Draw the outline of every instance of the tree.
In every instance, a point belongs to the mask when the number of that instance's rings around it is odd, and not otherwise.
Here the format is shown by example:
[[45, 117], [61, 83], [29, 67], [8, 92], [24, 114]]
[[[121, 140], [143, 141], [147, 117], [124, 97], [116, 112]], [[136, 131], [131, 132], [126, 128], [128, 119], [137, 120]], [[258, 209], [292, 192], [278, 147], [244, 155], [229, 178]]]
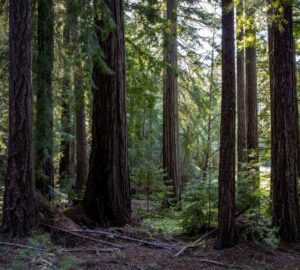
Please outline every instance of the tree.
[[246, 162], [247, 158], [246, 153], [247, 147], [246, 110], [246, 104], [245, 81], [245, 58], [244, 29], [242, 19], [243, 21], [243, 7], [244, 1], [240, 0], [237, 4], [236, 9], [236, 13], [237, 17], [236, 21], [237, 31], [237, 75], [236, 73], [237, 81], [237, 97], [238, 123], [237, 140], [238, 154], [238, 158], [239, 170], [241, 170], [241, 164]]
[[257, 109], [258, 111], [257, 96], [257, 79], [256, 46], [256, 37], [255, 14], [255, 7], [250, 4], [245, 8], [246, 12], [247, 20], [249, 21], [249, 25], [246, 29], [246, 38], [248, 42], [246, 42], [245, 56], [246, 68], [246, 105], [247, 147], [248, 153], [247, 160], [251, 169], [249, 172], [249, 177], [251, 177], [251, 187], [250, 192], [244, 195], [248, 197], [246, 199], [253, 207], [259, 205], [259, 199], [257, 196], [257, 192], [259, 188], [259, 168], [257, 164], [259, 159], [258, 146], [259, 146], [258, 129], [258, 116]]
[[269, 48], [270, 70], [271, 106], [271, 151], [272, 155], [271, 164], [272, 202], [272, 212], [274, 225], [278, 226], [281, 237], [286, 240], [290, 241], [294, 241], [300, 237], [300, 230], [299, 226], [300, 222], [299, 212], [298, 189], [298, 141], [299, 137], [298, 122], [298, 115], [295, 68], [295, 51], [293, 33], [292, 1], [270, 1], [269, 19], [270, 23], [269, 32]]
[[34, 226], [36, 221], [35, 192], [33, 177], [32, 140], [32, 79], [31, 75], [32, 71], [32, 40], [32, 24], [31, 0], [25, 0], [21, 1], [15, 0], [10, 0], [9, 5], [9, 20], [10, 24], [9, 43], [9, 56], [10, 64], [9, 69], [10, 73], [9, 84], [9, 134], [8, 157], [7, 173], [5, 183], [3, 214], [3, 230], [15, 236], [21, 236], [29, 233]]
[[179, 156], [178, 133], [178, 78], [176, 74], [177, 62], [177, 0], [167, 0], [167, 28], [165, 34], [165, 42], [164, 46], [165, 52], [164, 58], [167, 65], [164, 76], [164, 86], [163, 109], [163, 167], [166, 173], [165, 179], [167, 184], [172, 186], [173, 190], [173, 195], [179, 202], [181, 189], [181, 184], [179, 172], [179, 161], [178, 163]]
[[53, 199], [54, 178], [53, 157], [53, 108], [52, 85], [53, 55], [53, 43], [54, 21], [53, 15], [54, 9], [53, 4], [53, 0], [38, 0], [38, 45], [37, 68], [37, 93], [36, 110], [35, 151], [35, 172], [36, 186], [42, 193], [50, 199]]
[[[75, 59], [74, 78], [75, 109], [75, 114], [76, 142], [76, 178], [75, 189], [78, 195], [84, 191], [86, 184], [88, 172], [88, 157], [87, 142], [86, 127], [85, 104], [85, 93], [83, 85], [82, 66], [80, 59]], [[82, 53], [80, 46], [80, 33], [78, 29], [79, 25], [79, 9], [81, 8], [80, 1], [78, 1], [77, 6], [73, 8], [72, 19], [73, 23], [72, 28], [73, 37], [75, 44], [76, 57]]]
[[73, 20], [71, 15], [72, 9], [71, 3], [69, 1], [65, 1], [66, 12], [64, 29], [63, 36], [64, 43], [66, 50], [64, 57], [64, 73], [62, 82], [61, 103], [61, 128], [62, 132], [61, 137], [61, 147], [62, 155], [60, 159], [59, 168], [60, 181], [61, 180], [65, 179], [69, 180], [72, 175], [73, 160], [72, 155], [72, 137], [71, 139], [72, 131], [72, 122], [70, 100], [71, 102], [71, 81], [72, 67], [70, 62], [71, 54], [71, 31]]
[[219, 176], [219, 207], [218, 220], [219, 234], [215, 246], [218, 249], [227, 248], [234, 245], [235, 217], [235, 134], [235, 115], [236, 111], [235, 92], [235, 69], [234, 26], [234, 19], [233, 0], [223, 0], [222, 3], [222, 92], [221, 115], [220, 153]]
[[125, 87], [124, 24], [123, 0], [105, 0], [99, 11], [101, 15], [97, 14], [98, 8], [95, 3], [96, 16], [95, 21], [96, 25], [96, 29], [99, 45], [102, 51], [106, 66], [100, 64], [101, 59], [94, 63], [93, 77], [95, 86], [93, 90], [92, 142], [91, 150], [89, 174], [86, 192], [84, 199], [84, 207], [87, 215], [100, 225], [106, 226], [123, 225], [129, 221], [131, 208], [128, 164], [127, 131]]

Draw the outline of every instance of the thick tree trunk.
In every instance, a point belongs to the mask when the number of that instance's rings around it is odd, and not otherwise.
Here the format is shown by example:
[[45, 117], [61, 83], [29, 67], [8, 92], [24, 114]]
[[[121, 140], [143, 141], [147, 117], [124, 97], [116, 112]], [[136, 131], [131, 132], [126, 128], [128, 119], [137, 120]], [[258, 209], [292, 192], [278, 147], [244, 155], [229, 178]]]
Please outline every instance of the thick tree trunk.
[[126, 105], [125, 94], [125, 81], [124, 28], [124, 13], [122, 0], [104, 0], [105, 4], [110, 11], [112, 18], [116, 25], [109, 34], [103, 35], [105, 31], [101, 33], [101, 29], [107, 29], [107, 23], [111, 20], [105, 20], [105, 17], [101, 16], [105, 22], [96, 17], [95, 22], [100, 46], [104, 55], [104, 59], [110, 71], [105, 70], [97, 63], [95, 63], [93, 72], [95, 87], [93, 90], [93, 125], [92, 134], [93, 134], [88, 181], [84, 201], [84, 207], [88, 216], [100, 225], [105, 226], [118, 226], [126, 224], [129, 220], [131, 211], [128, 163], [127, 134]]
[[[275, 4], [277, 5], [278, 1], [270, 1], [273, 6], [270, 11], [270, 20], [272, 24], [269, 29], [269, 46], [270, 68], [271, 98], [271, 105], [272, 119], [271, 124], [272, 138], [272, 168], [271, 172], [272, 192], [272, 211], [274, 224], [279, 227], [279, 231], [282, 238], [289, 241], [294, 241], [300, 237], [300, 230], [299, 226], [300, 222], [299, 212], [298, 189], [298, 138], [299, 134], [298, 125], [298, 115], [295, 68], [295, 53], [293, 33], [292, 6], [291, 1], [285, 1], [275, 8]], [[274, 15], [277, 17], [274, 22]]]
[[234, 245], [235, 217], [235, 136], [235, 122], [236, 104], [235, 100], [236, 96], [235, 91], [235, 69], [234, 26], [234, 19], [233, 0], [223, 0], [222, 3], [222, 93], [221, 126], [220, 153], [219, 178], [219, 208], [218, 221], [219, 233], [215, 247], [218, 249], [227, 248]]
[[35, 141], [35, 171], [36, 187], [40, 190], [42, 194], [50, 199], [53, 199], [54, 178], [53, 157], [53, 111], [52, 88], [53, 53], [53, 33], [54, 29], [53, 8], [53, 0], [38, 0], [38, 36], [37, 83], [36, 121]]
[[165, 61], [169, 66], [165, 69], [164, 86], [163, 111], [163, 165], [166, 174], [165, 179], [167, 185], [173, 187], [172, 193], [178, 202], [180, 198], [181, 188], [181, 181], [179, 171], [179, 156], [178, 133], [178, 78], [175, 70], [177, 67], [177, 0], [167, 0], [167, 14], [168, 26], [165, 35]]
[[9, 41], [10, 76], [9, 85], [9, 136], [7, 173], [5, 183], [3, 214], [3, 230], [15, 236], [21, 236], [29, 233], [36, 223], [35, 191], [33, 179], [32, 138], [32, 79], [31, 75], [32, 71], [32, 23], [31, 0], [9, 0], [9, 20], [10, 24]]

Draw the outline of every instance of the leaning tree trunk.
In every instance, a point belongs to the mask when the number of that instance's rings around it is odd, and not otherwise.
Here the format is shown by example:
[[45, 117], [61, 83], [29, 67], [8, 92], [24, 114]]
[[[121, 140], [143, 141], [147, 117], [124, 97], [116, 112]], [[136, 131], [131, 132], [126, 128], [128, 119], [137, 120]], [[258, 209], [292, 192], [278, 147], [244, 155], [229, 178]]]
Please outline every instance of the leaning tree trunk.
[[219, 181], [219, 209], [218, 220], [219, 234], [215, 246], [218, 249], [227, 248], [234, 245], [235, 215], [235, 132], [236, 103], [235, 100], [236, 96], [235, 91], [235, 72], [234, 19], [233, 0], [223, 0], [222, 3], [222, 92], [221, 127], [220, 150]]
[[180, 198], [181, 186], [181, 181], [179, 173], [179, 156], [178, 133], [178, 78], [175, 70], [177, 67], [177, 0], [167, 0], [167, 16], [168, 24], [165, 35], [165, 60], [168, 66], [165, 71], [164, 84], [163, 113], [163, 165], [166, 174], [165, 179], [167, 185], [172, 187], [172, 195], [178, 202]]
[[278, 1], [271, 1], [270, 18], [271, 25], [269, 29], [269, 45], [271, 100], [271, 126], [272, 140], [271, 144], [272, 162], [271, 178], [272, 186], [272, 211], [274, 224], [279, 228], [280, 235], [284, 240], [293, 241], [300, 238], [300, 223], [298, 193], [298, 138], [299, 134], [298, 125], [298, 114], [296, 84], [295, 65], [295, 52], [293, 32], [292, 5], [290, 1], [284, 1], [278, 6]]
[[37, 68], [37, 97], [36, 106], [35, 155], [35, 171], [36, 187], [40, 190], [42, 194], [50, 199], [53, 199], [54, 178], [53, 157], [53, 115], [52, 80], [53, 58], [53, 33], [54, 29], [53, 6], [53, 0], [38, 0], [38, 45]]
[[31, 0], [9, 0], [9, 21], [10, 25], [9, 40], [10, 79], [9, 80], [9, 136], [7, 173], [5, 183], [3, 214], [3, 229], [12, 235], [17, 236], [21, 236], [29, 233], [36, 223], [35, 191], [33, 179], [32, 140], [32, 79], [31, 75], [32, 71], [32, 41], [32, 23]]
[[[118, 226], [126, 224], [129, 220], [131, 211], [128, 163], [127, 134], [126, 106], [125, 93], [125, 58], [124, 51], [125, 47], [124, 40], [124, 13], [122, 0], [104, 0], [105, 6], [110, 10], [101, 10], [101, 12], [110, 12], [112, 20], [117, 24], [107, 35], [108, 22], [111, 27], [111, 20], [105, 16], [101, 16], [102, 20], [96, 17], [95, 20], [99, 44], [102, 50], [108, 69], [103, 69], [103, 64], [95, 63], [93, 74], [95, 86], [93, 90], [93, 116], [92, 141], [89, 176], [84, 201], [84, 207], [88, 216], [100, 225], [107, 226]], [[100, 30], [105, 28], [105, 32]]]

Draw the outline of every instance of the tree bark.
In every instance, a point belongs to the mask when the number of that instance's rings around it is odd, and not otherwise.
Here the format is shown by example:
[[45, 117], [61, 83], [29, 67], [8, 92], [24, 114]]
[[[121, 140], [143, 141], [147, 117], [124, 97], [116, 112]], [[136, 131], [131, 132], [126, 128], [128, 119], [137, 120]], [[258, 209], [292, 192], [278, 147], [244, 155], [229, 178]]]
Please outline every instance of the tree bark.
[[[72, 153], [72, 141], [71, 137], [72, 133], [72, 121], [70, 104], [71, 90], [71, 76], [72, 68], [70, 64], [71, 52], [70, 54], [71, 46], [71, 33], [72, 21], [71, 12], [72, 12], [70, 3], [67, 0], [65, 4], [66, 6], [65, 22], [64, 31], [64, 43], [65, 47], [64, 72], [62, 87], [61, 102], [61, 151], [62, 153], [59, 165], [59, 170], [60, 180], [66, 179], [70, 179], [72, 175], [73, 162]], [[63, 181], [60, 182], [63, 184]]]
[[[131, 209], [128, 163], [127, 134], [127, 128], [125, 90], [125, 58], [124, 51], [125, 47], [124, 40], [124, 13], [122, 0], [104, 0], [103, 2], [110, 13], [112, 19], [116, 25], [109, 34], [101, 29], [107, 29], [107, 23], [111, 23], [107, 16], [101, 16], [102, 20], [96, 17], [95, 20], [99, 44], [102, 50], [106, 63], [110, 70], [103, 69], [97, 62], [94, 65], [93, 75], [95, 87], [93, 90], [93, 112], [92, 135], [93, 133], [88, 182], [84, 200], [84, 207], [88, 216], [101, 226], [120, 226], [125, 224], [129, 221]], [[107, 12], [105, 9], [99, 11]]]
[[178, 78], [175, 70], [177, 67], [177, 0], [167, 0], [167, 16], [168, 24], [165, 35], [165, 45], [164, 43], [165, 54], [164, 58], [168, 66], [165, 71], [164, 80], [163, 114], [163, 165], [166, 174], [165, 179], [167, 185], [172, 187], [172, 196], [179, 202], [182, 185], [179, 172], [179, 157], [178, 124]]
[[32, 21], [31, 0], [10, 0], [9, 5], [9, 22], [10, 26], [9, 39], [9, 58], [10, 62], [9, 97], [9, 136], [7, 173], [5, 183], [3, 214], [3, 230], [15, 236], [22, 236], [28, 234], [33, 228], [36, 222], [35, 189], [33, 179], [32, 138], [32, 79], [31, 75], [32, 71]]
[[271, 172], [272, 192], [272, 211], [274, 224], [279, 227], [280, 236], [285, 240], [290, 241], [294, 241], [300, 237], [300, 230], [299, 226], [300, 222], [299, 212], [298, 189], [298, 141], [299, 137], [298, 122], [298, 112], [296, 86], [295, 61], [295, 51], [293, 33], [292, 4], [290, 1], [281, 1], [278, 7], [278, 1], [270, 1], [271, 6], [269, 19], [271, 23], [269, 30], [269, 44], [271, 103], [271, 130], [272, 134], [271, 138], [272, 164]]
[[[85, 90], [83, 84], [82, 67], [81, 60], [75, 58], [74, 79], [75, 108], [75, 114], [76, 144], [76, 179], [75, 188], [76, 194], [80, 197], [83, 192], [84, 192], [86, 185], [88, 173], [88, 151], [87, 140], [86, 123], [85, 100]], [[73, 20], [72, 29], [73, 40], [75, 48], [76, 57], [82, 53], [81, 48], [80, 38], [79, 23], [79, 9], [77, 6], [76, 13], [72, 12], [72, 22]]]
[[233, 0], [223, 0], [222, 3], [222, 92], [221, 127], [220, 150], [219, 181], [219, 207], [218, 220], [219, 234], [214, 248], [221, 249], [230, 247], [234, 245], [235, 217], [235, 136], [236, 138], [235, 131], [236, 104], [235, 83], [235, 74], [234, 21]]
[[37, 74], [37, 96], [36, 107], [35, 156], [35, 172], [36, 186], [41, 192], [45, 196], [49, 199], [53, 199], [54, 179], [53, 154], [53, 109], [52, 86], [53, 54], [53, 34], [54, 30], [53, 5], [53, 0], [38, 0], [38, 41]]
[[75, 188], [78, 195], [83, 192], [85, 188], [87, 179], [88, 171], [88, 157], [87, 144], [85, 116], [85, 103], [84, 90], [82, 84], [82, 79], [79, 73], [80, 68], [75, 74], [75, 99], [76, 121], [76, 183]]
[[249, 164], [249, 176], [250, 183], [249, 190], [246, 195], [246, 205], [250, 204], [252, 207], [259, 206], [259, 199], [258, 192], [260, 184], [259, 171], [259, 167], [257, 164], [259, 161], [259, 153], [258, 149], [259, 145], [258, 128], [258, 115], [257, 108], [258, 110], [257, 97], [257, 81], [256, 46], [256, 40], [255, 11], [252, 6], [246, 7], [247, 20], [250, 20], [250, 25], [248, 29], [246, 29], [246, 35], [250, 35], [255, 40], [246, 46], [246, 112], [247, 134], [247, 151], [248, 153], [247, 160]]
[[247, 149], [246, 116], [246, 104], [245, 81], [245, 58], [244, 29], [243, 25], [239, 22], [243, 14], [243, 0], [237, 4], [236, 11], [237, 17], [236, 24], [239, 29], [237, 36], [237, 75], [236, 73], [237, 79], [237, 94], [238, 126], [237, 137], [238, 143], [237, 142], [238, 152], [238, 158], [239, 170], [241, 170], [241, 164], [245, 163], [247, 159], [246, 151]]

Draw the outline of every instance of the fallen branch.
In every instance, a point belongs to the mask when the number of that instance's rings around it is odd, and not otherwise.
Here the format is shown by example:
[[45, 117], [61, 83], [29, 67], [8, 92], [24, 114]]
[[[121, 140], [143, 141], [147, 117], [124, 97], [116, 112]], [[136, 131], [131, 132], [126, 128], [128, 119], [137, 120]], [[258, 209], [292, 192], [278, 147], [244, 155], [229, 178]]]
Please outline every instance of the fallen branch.
[[58, 231], [64, 232], [77, 237], [80, 238], [95, 242], [103, 244], [117, 248], [123, 249], [124, 247], [120, 246], [122, 245], [115, 244], [102, 240], [85, 236], [79, 234], [75, 232], [70, 231], [65, 229], [56, 227], [48, 224], [41, 224], [41, 225], [54, 229]]
[[170, 246], [164, 244], [160, 244], [135, 238], [127, 236], [124, 236], [116, 234], [109, 232], [98, 230], [74, 230], [71, 232], [80, 233], [86, 233], [97, 234], [105, 236], [111, 238], [117, 238], [123, 240], [134, 242], [141, 244], [158, 248], [163, 249], [173, 250], [174, 249]]
[[68, 249], [70, 250], [66, 249], [60, 251], [66, 253], [71, 252], [69, 253], [76, 252], [87, 252], [104, 253], [110, 253], [115, 252], [121, 250], [118, 248], [106, 248], [108, 249], [102, 248], [82, 248], [78, 249]]
[[[214, 233], [216, 233], [218, 230], [218, 228], [216, 228], [208, 232], [203, 236], [197, 240], [192, 243], [193, 244], [188, 245], [183, 248], [177, 253], [173, 256], [175, 257], [178, 257], [186, 251], [187, 249], [196, 248], [201, 242]], [[243, 209], [238, 213], [235, 216], [235, 218], [237, 218], [245, 212], [250, 208], [250, 205], [249, 205]]]
[[36, 247], [30, 246], [19, 244], [7, 242], [2, 242], [1, 240], [0, 245], [10, 246], [15, 247], [28, 249], [35, 250], [44, 251], [48, 251], [45, 249]]
[[[200, 262], [205, 263], [211, 264], [226, 268], [231, 268], [232, 266], [233, 265], [228, 265], [224, 263], [219, 262], [205, 259], [201, 259]], [[238, 266], [234, 266], [235, 268]], [[240, 268], [239, 266], [238, 268]]]

